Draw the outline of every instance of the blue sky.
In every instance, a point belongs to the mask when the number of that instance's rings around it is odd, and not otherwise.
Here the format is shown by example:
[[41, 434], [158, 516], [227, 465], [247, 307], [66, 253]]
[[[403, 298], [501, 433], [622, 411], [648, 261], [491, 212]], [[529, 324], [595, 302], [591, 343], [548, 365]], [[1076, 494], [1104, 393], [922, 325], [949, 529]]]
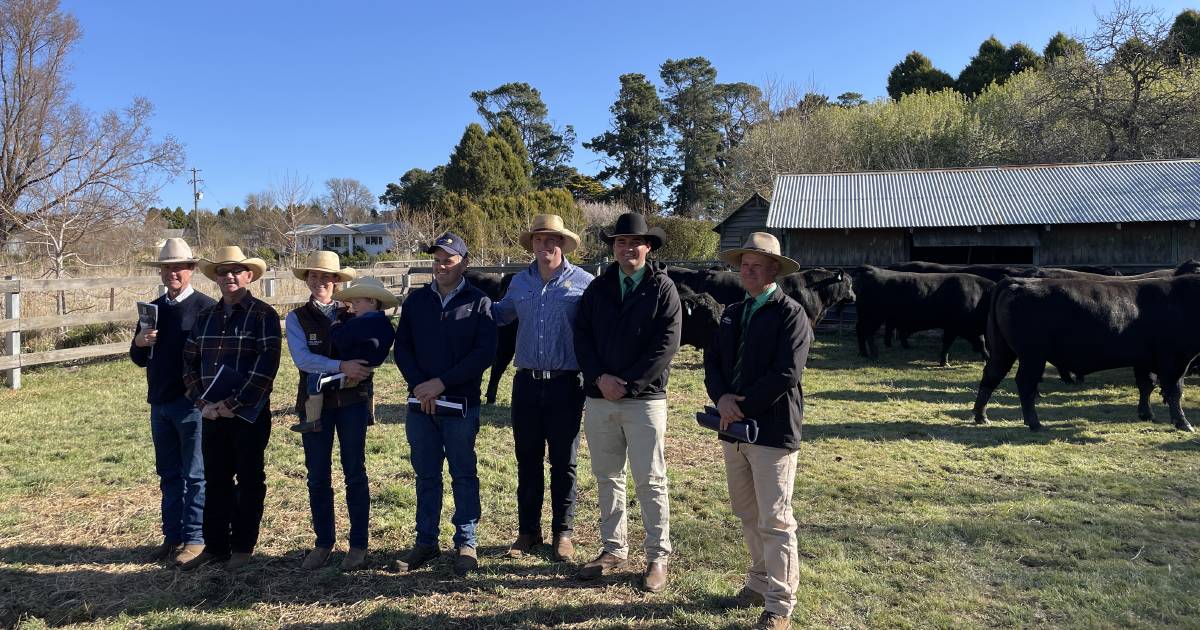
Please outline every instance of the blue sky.
[[[719, 82], [788, 82], [832, 96], [854, 90], [871, 98], [885, 95], [886, 75], [911, 49], [921, 50], [940, 68], [956, 76], [985, 38], [993, 34], [1006, 44], [1022, 40], [1038, 51], [1057, 30], [1079, 35], [1093, 27], [1096, 12], [1110, 12], [1112, 4], [1071, 0], [919, 2], [711, 2], [707, 0], [619, 2], [420, 2], [210, 1], [194, 3], [123, 0], [63, 0], [63, 8], [77, 16], [84, 36], [72, 58], [75, 100], [94, 111], [124, 106], [136, 95], [155, 103], [154, 132], [172, 134], [186, 144], [189, 165], [202, 169], [205, 207], [234, 206], [289, 173], [308, 178], [316, 195], [328, 177], [356, 177], [378, 194], [410, 167], [430, 168], [445, 162], [468, 122], [479, 122], [469, 92], [521, 80], [539, 88], [556, 122], [575, 125], [580, 143], [606, 130], [620, 74], [641, 71], [657, 83], [657, 68], [666, 59], [705, 55], [717, 68]], [[191, 207], [191, 188], [184, 175], [162, 189], [163, 205]], [[600, 169], [595, 156], [577, 145], [574, 165], [589, 175]], [[1171, 18], [1190, 3], [1159, 0], [1152, 5]]]

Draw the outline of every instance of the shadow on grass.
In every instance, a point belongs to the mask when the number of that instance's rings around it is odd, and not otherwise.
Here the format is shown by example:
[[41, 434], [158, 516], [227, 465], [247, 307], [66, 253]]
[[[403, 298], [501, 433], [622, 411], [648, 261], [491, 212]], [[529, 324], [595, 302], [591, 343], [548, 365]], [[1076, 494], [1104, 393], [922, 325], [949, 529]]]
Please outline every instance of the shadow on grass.
[[999, 424], [977, 425], [965, 421], [961, 423], [929, 423], [913, 421], [887, 421], [883, 422], [856, 422], [804, 425], [803, 440], [853, 439], [872, 441], [907, 440], [936, 440], [956, 443], [975, 448], [984, 448], [1003, 445], [1020, 444], [1041, 444], [1053, 442], [1066, 442], [1074, 444], [1086, 444], [1103, 442], [1099, 438], [1083, 436], [1081, 427], [1045, 425], [1041, 431], [1033, 432], [1022, 425]]

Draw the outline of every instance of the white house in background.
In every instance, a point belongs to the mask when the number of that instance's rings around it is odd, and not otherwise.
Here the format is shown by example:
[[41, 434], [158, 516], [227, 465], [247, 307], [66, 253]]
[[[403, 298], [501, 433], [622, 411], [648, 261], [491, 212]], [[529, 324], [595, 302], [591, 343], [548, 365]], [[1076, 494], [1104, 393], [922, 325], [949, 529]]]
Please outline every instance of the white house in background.
[[370, 255], [378, 255], [393, 250], [394, 242], [392, 234], [395, 230], [396, 223], [362, 223], [360, 224], [308, 224], [299, 226], [294, 233], [298, 251], [327, 250], [349, 255], [360, 248]]

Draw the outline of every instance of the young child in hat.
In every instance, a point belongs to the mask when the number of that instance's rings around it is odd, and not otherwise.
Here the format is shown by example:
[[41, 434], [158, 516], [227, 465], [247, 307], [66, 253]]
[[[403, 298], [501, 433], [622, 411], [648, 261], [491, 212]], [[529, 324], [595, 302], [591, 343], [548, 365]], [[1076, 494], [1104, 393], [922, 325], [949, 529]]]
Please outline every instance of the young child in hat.
[[[398, 299], [388, 291], [378, 279], [371, 277], [363, 277], [352, 282], [342, 290], [335, 292], [333, 298], [341, 302], [350, 304], [353, 315], [332, 324], [329, 334], [338, 359], [345, 360], [364, 360], [368, 367], [377, 367], [387, 360], [395, 334], [395, 330], [384, 310], [398, 305]], [[324, 391], [332, 387], [348, 388], [359, 386], [360, 382], [344, 377], [339, 386], [331, 382], [324, 387], [319, 386], [321, 379], [337, 375], [323, 374], [309, 375], [309, 395], [305, 405], [306, 421], [295, 424], [290, 429], [301, 433], [321, 430], [320, 417], [323, 409]]]

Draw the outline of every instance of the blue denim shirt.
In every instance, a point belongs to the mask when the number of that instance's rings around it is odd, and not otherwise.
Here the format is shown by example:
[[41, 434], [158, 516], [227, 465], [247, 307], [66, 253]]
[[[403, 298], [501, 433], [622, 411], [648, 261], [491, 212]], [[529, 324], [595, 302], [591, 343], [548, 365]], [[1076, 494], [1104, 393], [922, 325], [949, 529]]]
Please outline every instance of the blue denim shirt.
[[556, 275], [546, 283], [542, 282], [536, 261], [532, 262], [527, 270], [514, 276], [505, 296], [491, 308], [497, 325], [506, 325], [519, 318], [514, 365], [519, 368], [543, 370], [578, 370], [579, 366], [574, 350], [573, 326], [580, 298], [594, 278], [591, 274], [565, 260]]

